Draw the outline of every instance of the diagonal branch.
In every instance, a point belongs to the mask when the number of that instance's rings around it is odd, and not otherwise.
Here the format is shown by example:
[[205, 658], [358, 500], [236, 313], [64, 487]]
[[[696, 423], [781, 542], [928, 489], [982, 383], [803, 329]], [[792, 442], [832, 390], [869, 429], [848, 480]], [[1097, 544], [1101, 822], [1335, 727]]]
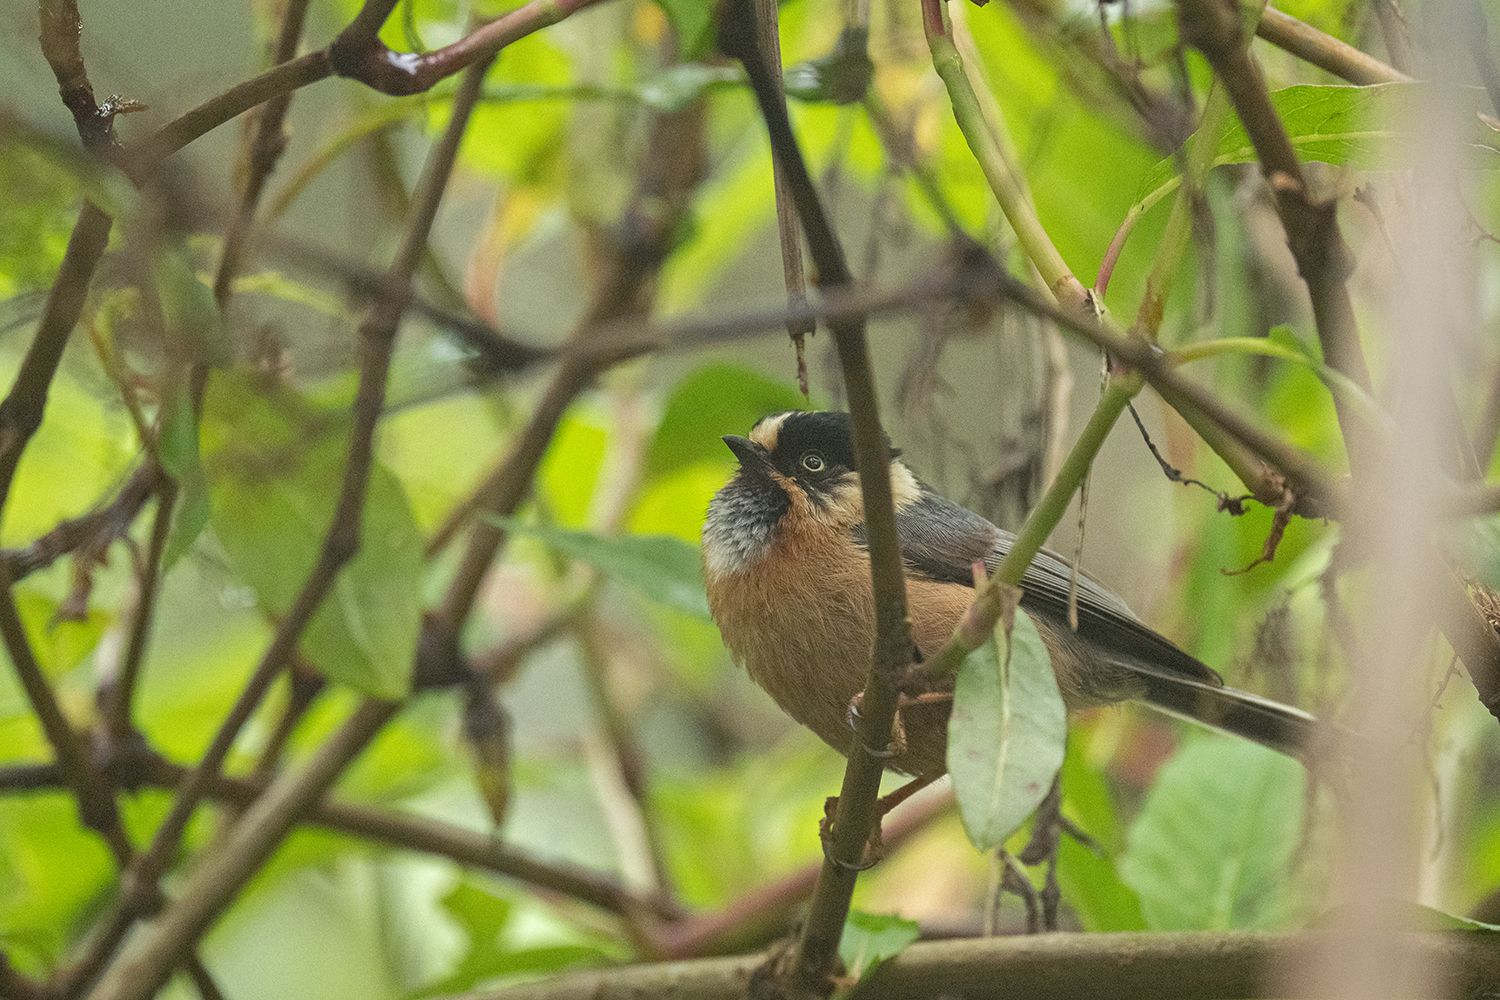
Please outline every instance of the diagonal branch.
[[87, 299], [88, 286], [107, 244], [112, 220], [90, 202], [82, 208], [69, 239], [61, 267], [52, 284], [36, 334], [21, 363], [10, 392], [0, 404], [0, 511], [5, 505], [23, 451], [41, 423], [52, 379], [56, 374], [64, 350]]
[[354, 20], [327, 50], [334, 73], [357, 80], [384, 94], [407, 95], [425, 91], [441, 80], [478, 61], [491, 59], [506, 45], [598, 3], [603, 0], [534, 0], [478, 27], [457, 42], [421, 55], [396, 52], [382, 44], [377, 34], [395, 5], [391, 0], [368, 0]]
[[1410, 81], [1411, 77], [1355, 47], [1269, 5], [1264, 8], [1256, 30], [1257, 35], [1266, 41], [1336, 76], [1358, 85]]

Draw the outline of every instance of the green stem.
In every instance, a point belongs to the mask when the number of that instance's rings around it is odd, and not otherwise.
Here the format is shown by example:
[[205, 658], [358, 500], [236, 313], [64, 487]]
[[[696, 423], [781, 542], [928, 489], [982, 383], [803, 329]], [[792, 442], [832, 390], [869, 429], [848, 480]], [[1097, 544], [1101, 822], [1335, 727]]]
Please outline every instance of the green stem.
[[[953, 107], [955, 119], [1022, 248], [1061, 304], [1078, 308], [1087, 307], [1087, 292], [1068, 266], [1044, 229], [1030, 200], [1024, 179], [1006, 155], [997, 135], [998, 125], [987, 118], [952, 35], [946, 29], [946, 9], [936, 9], [927, 16], [927, 35], [935, 69], [945, 85]], [[929, 0], [929, 4], [941, 5], [942, 0]]]
[[1012, 546], [992, 576], [980, 582], [973, 603], [947, 643], [913, 672], [913, 677], [933, 677], [956, 673], [969, 653], [978, 648], [989, 636], [1000, 613], [999, 595], [1003, 588], [1019, 586], [1027, 568], [1065, 514], [1111, 429], [1144, 383], [1136, 371], [1111, 376], [1096, 408], [1043, 497], [1030, 512]]
[[1193, 206], [1202, 191], [1208, 170], [1212, 167], [1218, 136], [1229, 110], [1229, 104], [1222, 87], [1214, 86], [1206, 100], [1198, 128], [1185, 144], [1183, 182], [1178, 189], [1147, 280], [1144, 294], [1136, 318], [1136, 332], [1156, 341], [1174, 279], [1180, 268], [1191, 238]]
[[1080, 486], [1109, 432], [1141, 387], [1142, 380], [1139, 374], [1132, 372], [1111, 377], [1097, 406], [1046, 492], [1026, 519], [1007, 554], [994, 573], [993, 579], [1011, 585], [1018, 585], [1032, 560], [1065, 514], [1074, 494]]
[[1296, 350], [1261, 337], [1232, 337], [1186, 344], [1169, 352], [1169, 360], [1176, 365], [1209, 358], [1228, 355], [1258, 355], [1282, 360], [1302, 366], [1314, 373], [1331, 391], [1359, 411], [1362, 417], [1374, 426], [1388, 426], [1389, 421], [1373, 398], [1354, 381], [1336, 370]]

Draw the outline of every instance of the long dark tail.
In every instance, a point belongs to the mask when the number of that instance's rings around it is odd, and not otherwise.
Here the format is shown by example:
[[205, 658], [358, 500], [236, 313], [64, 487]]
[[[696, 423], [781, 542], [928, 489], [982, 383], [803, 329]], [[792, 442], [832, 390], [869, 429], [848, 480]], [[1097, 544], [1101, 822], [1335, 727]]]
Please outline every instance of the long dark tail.
[[1163, 712], [1250, 740], [1300, 760], [1306, 760], [1320, 738], [1321, 723], [1309, 713], [1248, 692], [1168, 673], [1156, 668], [1133, 662], [1127, 665], [1146, 685], [1143, 701]]

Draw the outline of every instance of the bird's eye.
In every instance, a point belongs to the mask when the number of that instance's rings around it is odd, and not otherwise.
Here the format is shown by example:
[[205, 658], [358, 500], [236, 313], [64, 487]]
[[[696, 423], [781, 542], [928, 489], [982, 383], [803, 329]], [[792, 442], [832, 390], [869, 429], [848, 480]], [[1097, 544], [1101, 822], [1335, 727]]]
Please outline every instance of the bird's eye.
[[811, 473], [820, 473], [827, 467], [824, 459], [818, 452], [807, 452], [801, 457], [800, 462], [802, 468]]

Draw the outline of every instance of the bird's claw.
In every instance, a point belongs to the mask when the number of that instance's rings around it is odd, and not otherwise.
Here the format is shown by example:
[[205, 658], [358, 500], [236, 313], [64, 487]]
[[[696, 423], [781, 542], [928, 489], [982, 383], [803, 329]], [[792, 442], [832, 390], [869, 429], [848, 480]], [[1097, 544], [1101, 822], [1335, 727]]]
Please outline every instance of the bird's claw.
[[[899, 709], [893, 717], [891, 739], [883, 748], [874, 748], [860, 740], [860, 747], [870, 756], [877, 759], [889, 759], [904, 755], [908, 749], [906, 735]], [[851, 698], [846, 711], [846, 726], [858, 736], [859, 732], [858, 727], [862, 717], [863, 692], [858, 692]]]

